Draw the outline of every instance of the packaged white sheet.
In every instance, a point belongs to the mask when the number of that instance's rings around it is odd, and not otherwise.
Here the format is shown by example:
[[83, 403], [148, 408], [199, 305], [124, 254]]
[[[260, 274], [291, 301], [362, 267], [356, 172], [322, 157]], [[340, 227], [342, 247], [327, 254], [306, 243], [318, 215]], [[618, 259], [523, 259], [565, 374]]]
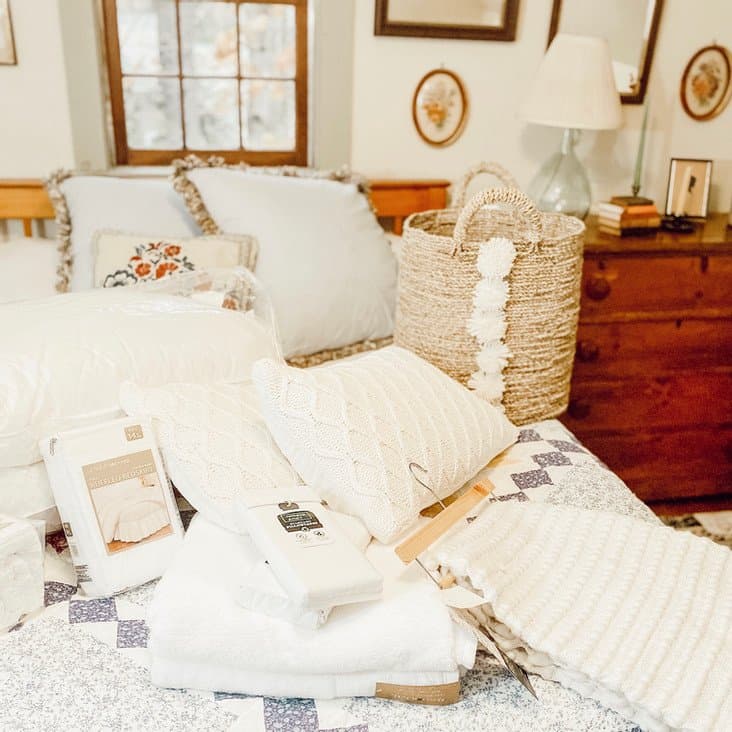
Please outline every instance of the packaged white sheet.
[[44, 522], [34, 522], [0, 514], [0, 633], [15, 625], [23, 616], [42, 607], [44, 603]]
[[246, 516], [249, 534], [289, 598], [295, 605], [310, 609], [319, 609], [376, 599], [381, 595], [383, 579], [357, 547], [353, 544], [330, 511], [322, 505], [315, 493], [307, 486], [293, 486], [275, 491], [267, 490], [251, 490], [243, 496], [248, 508]]
[[183, 530], [171, 488], [168, 483], [149, 422], [137, 419], [125, 418], [90, 427], [58, 433], [40, 441], [39, 446], [47, 467], [50, 481], [79, 581], [83, 590], [90, 595], [114, 594], [159, 577], [168, 565], [183, 537]]

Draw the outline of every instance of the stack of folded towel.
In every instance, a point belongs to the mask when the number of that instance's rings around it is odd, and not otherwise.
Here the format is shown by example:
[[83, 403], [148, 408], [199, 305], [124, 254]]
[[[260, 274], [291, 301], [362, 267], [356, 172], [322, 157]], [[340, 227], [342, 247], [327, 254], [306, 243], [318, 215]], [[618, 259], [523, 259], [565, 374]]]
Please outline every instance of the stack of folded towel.
[[[435, 587], [417, 573], [389, 583], [382, 600], [334, 607], [326, 623], [315, 630], [318, 620], [303, 620], [297, 624], [245, 608], [241, 601], [247, 585], [263, 570], [261, 557], [248, 537], [230, 532], [197, 515], [186, 536], [183, 547], [157, 587], [149, 613], [151, 665], [152, 679], [158, 685], [261, 695], [316, 698], [375, 695], [377, 683], [430, 687], [458, 682], [460, 667], [472, 668], [477, 644], [472, 634], [454, 624]], [[268, 595], [275, 580], [269, 576], [263, 586]], [[265, 602], [269, 613], [273, 603], [271, 594]]]
[[460, 582], [480, 591], [487, 602], [472, 612], [489, 628], [504, 651], [528, 669], [596, 699], [649, 730], [687, 729], [725, 731], [732, 729], [732, 552], [707, 540], [625, 516], [564, 506], [504, 502], [489, 505], [471, 525], [449, 536], [429, 554], [428, 566], [451, 572]]

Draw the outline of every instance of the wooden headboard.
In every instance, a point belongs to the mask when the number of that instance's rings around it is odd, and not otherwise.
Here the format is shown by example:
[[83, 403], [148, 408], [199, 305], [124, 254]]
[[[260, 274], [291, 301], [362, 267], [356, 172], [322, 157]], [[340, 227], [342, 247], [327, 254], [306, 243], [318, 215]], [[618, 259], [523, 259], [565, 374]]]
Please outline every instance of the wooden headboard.
[[[447, 201], [447, 189], [450, 184], [447, 180], [407, 180], [375, 179], [370, 181], [372, 202], [379, 218], [386, 224], [391, 224], [391, 231], [401, 235], [403, 222], [409, 214], [424, 210], [445, 208]], [[19, 220], [23, 222], [23, 230], [26, 237], [32, 236], [32, 221], [37, 220], [54, 219], [54, 211], [42, 182], [36, 179], [20, 179], [16, 180], [0, 180], [0, 220]]]

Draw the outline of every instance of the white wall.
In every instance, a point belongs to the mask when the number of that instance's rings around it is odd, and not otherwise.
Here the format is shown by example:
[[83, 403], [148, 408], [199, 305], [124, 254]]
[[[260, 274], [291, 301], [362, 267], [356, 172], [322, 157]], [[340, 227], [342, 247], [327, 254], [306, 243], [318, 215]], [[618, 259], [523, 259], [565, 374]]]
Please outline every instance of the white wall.
[[[373, 36], [374, 0], [357, 0], [354, 45], [354, 98], [352, 144], [352, 165], [356, 170], [374, 176], [455, 178], [475, 162], [494, 159], [509, 168], [524, 187], [544, 160], [557, 147], [561, 131], [525, 124], [518, 117], [518, 108], [545, 49], [552, 2], [548, 0], [521, 0], [517, 39], [513, 43]], [[710, 0], [693, 5], [686, 0], [666, 0], [650, 79], [651, 131], [647, 147], [643, 192], [664, 205], [669, 156], [711, 158], [720, 161], [715, 168], [712, 207], [728, 210], [732, 199], [732, 104], [716, 120], [697, 123], [685, 115], [678, 98], [679, 79], [691, 54], [714, 38], [732, 48], [732, 1]], [[470, 100], [470, 115], [462, 136], [450, 147], [434, 148], [421, 141], [412, 124], [411, 109], [413, 90], [424, 73], [443, 64], [463, 78]], [[642, 107], [625, 105], [625, 126], [617, 132], [585, 133], [579, 151], [589, 170], [595, 199], [629, 191], [642, 118]]]

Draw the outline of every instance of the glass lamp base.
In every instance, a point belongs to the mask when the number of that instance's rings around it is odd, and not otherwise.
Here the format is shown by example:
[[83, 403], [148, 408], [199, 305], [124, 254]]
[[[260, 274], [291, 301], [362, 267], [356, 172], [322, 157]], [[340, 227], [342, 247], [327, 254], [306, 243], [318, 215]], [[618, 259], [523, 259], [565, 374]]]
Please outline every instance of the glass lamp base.
[[560, 150], [549, 158], [529, 185], [528, 193], [541, 211], [562, 213], [584, 219], [589, 210], [591, 201], [590, 183], [584, 167], [576, 156], [574, 148], [580, 133], [575, 130], [565, 129]]

